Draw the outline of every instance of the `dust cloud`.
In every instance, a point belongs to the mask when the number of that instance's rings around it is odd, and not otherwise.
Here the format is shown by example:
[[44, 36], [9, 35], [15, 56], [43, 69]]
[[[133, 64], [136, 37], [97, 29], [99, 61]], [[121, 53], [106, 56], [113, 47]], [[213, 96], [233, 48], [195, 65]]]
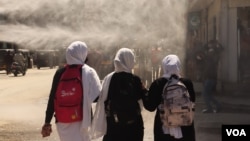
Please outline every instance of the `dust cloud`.
[[186, 30], [186, 17], [189, 1], [190, 0], [157, 0], [153, 1], [143, 0], [114, 0], [52, 0], [54, 1], [46, 0], [21, 0], [23, 1], [15, 0], [0, 0], [0, 33], [1, 31], [0, 40], [13, 41], [29, 48], [59, 48], [67, 46], [71, 42], [75, 40], [81, 40], [94, 47], [101, 47], [102, 49], [106, 49], [110, 47], [119, 46], [134, 48], [160, 46], [167, 49], [169, 51], [178, 52], [182, 51], [183, 46], [185, 42]]

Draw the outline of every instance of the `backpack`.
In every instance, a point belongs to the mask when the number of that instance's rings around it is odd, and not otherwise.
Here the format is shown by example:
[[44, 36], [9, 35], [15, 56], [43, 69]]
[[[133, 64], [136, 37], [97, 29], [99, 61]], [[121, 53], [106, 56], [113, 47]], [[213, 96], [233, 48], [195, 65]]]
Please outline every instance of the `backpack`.
[[190, 96], [188, 91], [186, 87], [179, 79], [179, 78], [170, 77], [170, 78], [163, 88], [162, 98], [162, 102], [159, 106], [160, 113], [160, 117], [164, 127], [169, 127], [186, 126], [191, 125], [193, 121], [194, 115], [194, 103], [190, 100]]
[[82, 108], [83, 95], [82, 80], [81, 71], [82, 65], [72, 66], [67, 65], [65, 66], [65, 70], [63, 73], [61, 77], [57, 88], [55, 97], [54, 102], [55, 116], [57, 121], [65, 123], [69, 123], [77, 121], [81, 121], [83, 118], [83, 106]]
[[[130, 124], [135, 122], [138, 118], [141, 112], [140, 105], [139, 106], [137, 95], [136, 97], [135, 82], [132, 74], [127, 74], [131, 76], [121, 76], [123, 77], [122, 81], [112, 81], [116, 74], [114, 74], [111, 79], [107, 100], [105, 102], [105, 109], [107, 117], [114, 123], [121, 124]], [[120, 76], [123, 75], [122, 73]]]

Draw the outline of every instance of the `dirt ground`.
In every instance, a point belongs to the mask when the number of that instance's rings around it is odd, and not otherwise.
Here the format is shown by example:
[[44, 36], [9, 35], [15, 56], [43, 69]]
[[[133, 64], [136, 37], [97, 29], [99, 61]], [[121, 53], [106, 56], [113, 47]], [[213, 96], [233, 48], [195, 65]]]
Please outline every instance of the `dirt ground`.
[[10, 123], [5, 123], [1, 122], [0, 131], [0, 141], [30, 141], [32, 140], [42, 138], [36, 133], [40, 131], [37, 129], [33, 129], [33, 126], [30, 125], [26, 123], [13, 123], [13, 121], [10, 125]]

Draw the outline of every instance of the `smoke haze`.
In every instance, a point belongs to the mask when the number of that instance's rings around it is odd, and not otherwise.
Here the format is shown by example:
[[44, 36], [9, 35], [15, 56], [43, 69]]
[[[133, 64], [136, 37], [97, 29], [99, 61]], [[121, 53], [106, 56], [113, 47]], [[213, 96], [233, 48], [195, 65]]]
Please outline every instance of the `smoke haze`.
[[75, 40], [80, 40], [84, 41], [89, 45], [95, 47], [100, 47], [105, 48], [117, 46], [142, 47], [151, 47], [157, 45], [167, 48], [178, 53], [182, 48], [185, 40], [186, 30], [186, 16], [188, 0], [154, 0], [156, 1], [140, 0], [135, 1], [133, 0], [94, 0], [52, 0], [54, 1], [46, 0], [10, 0], [0, 0], [0, 33], [1, 31], [0, 40], [13, 41], [30, 48], [58, 48], [68, 46], [69, 43]]

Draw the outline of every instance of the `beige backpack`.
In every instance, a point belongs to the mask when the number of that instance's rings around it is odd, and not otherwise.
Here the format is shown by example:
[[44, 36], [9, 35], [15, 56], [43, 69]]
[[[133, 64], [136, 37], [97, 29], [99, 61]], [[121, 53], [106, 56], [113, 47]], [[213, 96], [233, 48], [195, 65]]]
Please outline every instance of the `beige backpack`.
[[190, 96], [188, 91], [185, 85], [178, 79], [171, 77], [167, 83], [165, 84], [162, 95], [162, 102], [159, 106], [160, 113], [160, 117], [162, 122], [165, 127], [170, 127], [187, 126], [192, 124], [194, 116], [194, 106], [195, 104], [190, 100]]

